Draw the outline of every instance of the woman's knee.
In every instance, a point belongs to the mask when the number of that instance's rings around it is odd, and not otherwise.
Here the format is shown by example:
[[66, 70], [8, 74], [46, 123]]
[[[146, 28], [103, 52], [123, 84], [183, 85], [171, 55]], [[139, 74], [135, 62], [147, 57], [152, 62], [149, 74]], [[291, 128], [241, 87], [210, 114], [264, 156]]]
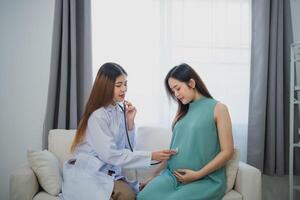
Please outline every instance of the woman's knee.
[[115, 200], [135, 200], [135, 193], [132, 189], [126, 182], [119, 180], [117, 181], [115, 181], [114, 187], [112, 195], [112, 199]]

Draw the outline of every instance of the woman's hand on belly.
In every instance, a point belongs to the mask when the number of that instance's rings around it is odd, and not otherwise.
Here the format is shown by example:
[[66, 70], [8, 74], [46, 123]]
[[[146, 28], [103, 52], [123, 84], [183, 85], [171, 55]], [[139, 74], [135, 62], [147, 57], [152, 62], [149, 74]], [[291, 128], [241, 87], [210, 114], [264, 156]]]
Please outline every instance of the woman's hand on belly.
[[176, 177], [177, 181], [182, 183], [185, 184], [192, 182], [199, 179], [197, 171], [195, 171], [188, 169], [178, 169], [174, 171], [173, 174]]

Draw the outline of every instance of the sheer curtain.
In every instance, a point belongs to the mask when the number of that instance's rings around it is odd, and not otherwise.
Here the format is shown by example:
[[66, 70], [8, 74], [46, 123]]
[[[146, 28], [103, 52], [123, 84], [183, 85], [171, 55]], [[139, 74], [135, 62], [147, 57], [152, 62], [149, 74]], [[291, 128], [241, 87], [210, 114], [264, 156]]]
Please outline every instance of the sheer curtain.
[[250, 0], [146, 0], [142, 1], [134, 0], [124, 2], [115, 0], [106, 1], [102, 0], [93, 0], [92, 6], [93, 52], [93, 59], [94, 77], [101, 64], [108, 61], [113, 61], [122, 65], [128, 71], [128, 92], [127, 99], [133, 102], [138, 110], [136, 121], [137, 126], [148, 125], [170, 127], [172, 119], [176, 111], [176, 106], [166, 98], [163, 82], [164, 77], [171, 67], [182, 62], [186, 62], [195, 68], [208, 87], [214, 98], [224, 103], [229, 107], [233, 124], [235, 144], [241, 151], [241, 159], [246, 161], [247, 131], [250, 64]]

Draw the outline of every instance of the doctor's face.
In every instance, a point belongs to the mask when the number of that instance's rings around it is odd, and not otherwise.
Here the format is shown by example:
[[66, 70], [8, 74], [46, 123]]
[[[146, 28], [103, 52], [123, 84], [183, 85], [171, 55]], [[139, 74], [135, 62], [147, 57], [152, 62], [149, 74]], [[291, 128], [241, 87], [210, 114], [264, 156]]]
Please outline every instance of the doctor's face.
[[116, 103], [121, 102], [125, 100], [125, 95], [127, 91], [127, 76], [125, 75], [121, 75], [117, 77], [115, 82], [114, 91], [114, 100], [113, 98], [114, 103]]
[[193, 88], [186, 83], [173, 78], [169, 78], [168, 80], [168, 84], [173, 93], [174, 96], [180, 101], [184, 104], [188, 104], [190, 102], [194, 100], [195, 96], [195, 92]]

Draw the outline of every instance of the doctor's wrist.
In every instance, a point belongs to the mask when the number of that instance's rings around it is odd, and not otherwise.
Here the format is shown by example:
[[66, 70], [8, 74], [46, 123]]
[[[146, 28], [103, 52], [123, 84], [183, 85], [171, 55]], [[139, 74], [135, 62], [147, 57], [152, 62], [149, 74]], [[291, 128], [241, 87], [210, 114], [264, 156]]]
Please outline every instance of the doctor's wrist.
[[132, 131], [134, 128], [134, 122], [128, 122], [128, 126], [127, 124], [128, 127], [127, 127], [129, 131]]

